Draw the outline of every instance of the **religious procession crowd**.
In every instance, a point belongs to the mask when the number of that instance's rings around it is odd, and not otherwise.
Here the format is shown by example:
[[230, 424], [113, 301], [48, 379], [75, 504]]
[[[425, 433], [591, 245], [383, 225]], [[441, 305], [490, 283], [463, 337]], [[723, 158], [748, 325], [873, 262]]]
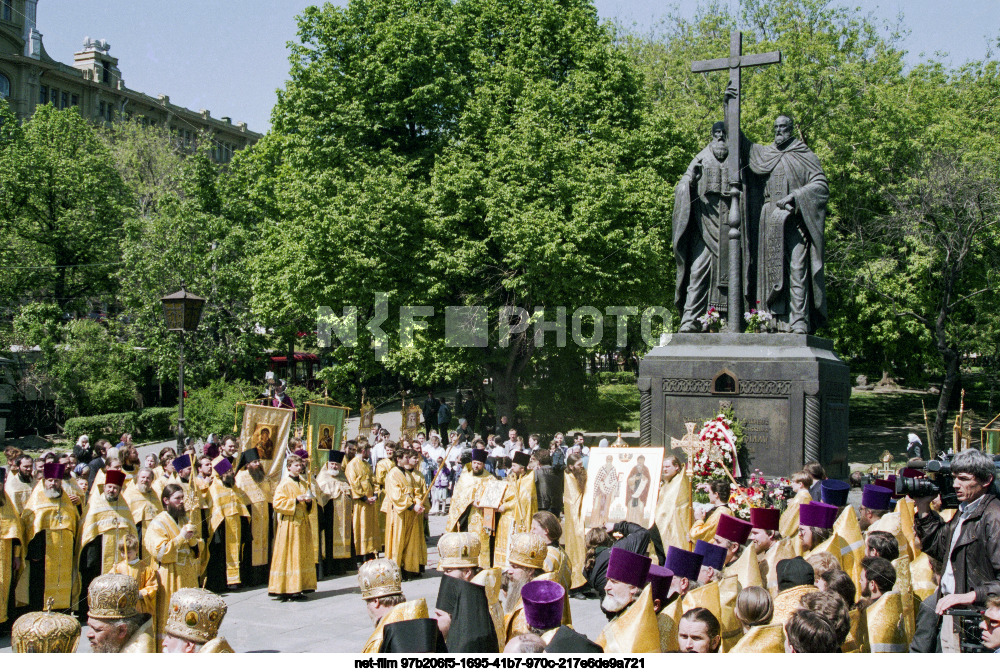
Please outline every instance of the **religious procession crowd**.
[[[957, 651], [961, 644], [956, 607], [986, 610], [979, 625], [986, 649], [1000, 649], [1000, 502], [988, 491], [993, 475], [992, 459], [970, 449], [951, 462], [960, 508], [941, 510], [940, 499], [898, 497], [890, 480], [864, 485], [860, 509], [848, 505], [849, 484], [828, 478], [814, 463], [790, 478], [795, 494], [784, 509], [753, 508], [745, 521], [730, 510], [730, 482], [707, 482], [708, 508], [693, 505], [690, 477], [683, 463], [671, 455], [663, 460], [653, 525], [608, 521], [600, 506], [584, 517], [588, 454], [581, 434], [567, 447], [560, 436], [544, 449], [533, 434], [526, 453], [517, 437], [460, 442], [453, 435], [434, 475], [420, 471], [429, 456], [421, 436], [396, 443], [381, 429], [374, 446], [363, 436], [326, 453], [317, 474], [300, 438], [289, 438], [282, 472], [231, 436], [178, 455], [168, 447], [142, 467], [127, 435], [117, 447], [81, 441], [70, 455], [43, 454], [37, 461], [8, 448], [0, 515], [0, 624], [10, 629], [14, 651], [74, 651], [86, 620], [92, 651], [232, 652], [219, 630], [227, 605], [216, 593], [264, 585], [277, 601], [299, 601], [315, 590], [318, 576], [356, 571], [362, 598], [375, 627], [362, 652], [484, 653], [817, 652]], [[441, 581], [436, 605], [405, 597], [404, 580], [421, 576], [427, 565], [429, 494], [449, 462], [458, 476], [438, 499], [448, 521], [437, 546]], [[569, 596], [594, 597], [609, 622], [595, 638], [574, 630]], [[907, 468], [902, 477], [923, 475]]]

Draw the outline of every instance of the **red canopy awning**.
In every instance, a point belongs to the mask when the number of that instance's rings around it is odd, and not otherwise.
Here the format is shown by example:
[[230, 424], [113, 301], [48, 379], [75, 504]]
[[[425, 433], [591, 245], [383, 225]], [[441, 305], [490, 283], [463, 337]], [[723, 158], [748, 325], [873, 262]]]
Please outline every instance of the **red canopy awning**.
[[[319, 356], [313, 353], [299, 352], [295, 352], [293, 356], [296, 362], [302, 361], [309, 362], [319, 362]], [[287, 356], [272, 356], [269, 360], [273, 363], [287, 363]]]

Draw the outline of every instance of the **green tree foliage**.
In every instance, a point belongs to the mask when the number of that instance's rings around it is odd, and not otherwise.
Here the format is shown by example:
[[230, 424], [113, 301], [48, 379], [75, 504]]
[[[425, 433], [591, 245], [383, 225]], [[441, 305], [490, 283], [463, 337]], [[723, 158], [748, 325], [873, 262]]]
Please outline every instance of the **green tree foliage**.
[[[37, 108], [33, 116], [23, 124], [20, 133], [4, 133], [0, 162], [0, 184], [4, 185], [0, 213], [5, 244], [0, 252], [0, 266], [15, 267], [4, 273], [3, 290], [9, 306], [26, 298], [55, 301], [64, 309], [86, 312], [95, 307], [95, 301], [112, 299], [115, 287], [108, 270], [117, 262], [122, 227], [129, 203], [128, 193], [109, 153], [98, 137], [96, 130], [73, 109], [60, 111], [46, 105]], [[10, 121], [1, 121], [0, 126], [10, 127]]]
[[58, 411], [66, 417], [123, 411], [141, 407], [137, 392], [136, 357], [133, 348], [113, 336], [105, 325], [93, 320], [79, 319], [62, 323], [60, 309], [52, 303], [33, 303], [24, 305], [14, 320], [14, 340], [21, 345], [39, 346], [39, 357], [23, 373], [21, 385], [33, 387], [35, 392], [50, 395], [54, 400]]
[[124, 226], [118, 300], [126, 317], [122, 329], [131, 343], [141, 349], [143, 363], [151, 365], [157, 381], [176, 380], [178, 359], [178, 337], [165, 331], [160, 297], [177, 290], [184, 282], [189, 290], [207, 299], [196, 336], [185, 339], [186, 379], [189, 385], [200, 385], [219, 377], [234, 378], [253, 371], [262, 352], [262, 338], [255, 332], [255, 321], [250, 309], [250, 286], [246, 279], [254, 264], [247, 250], [254, 232], [233, 225], [222, 216], [221, 196], [217, 187], [219, 170], [204, 151], [182, 156], [165, 130], [132, 123], [114, 126], [107, 137], [122, 173], [127, 176], [136, 208]]
[[[502, 308], [549, 309], [546, 319], [555, 319], [554, 306], [649, 304], [661, 301], [670, 186], [687, 161], [671, 151], [677, 139], [669, 119], [649, 108], [638, 74], [597, 21], [593, 5], [577, 0], [528, 0], [516, 3], [379, 0], [308, 9], [300, 19], [300, 44], [293, 45], [291, 79], [273, 113], [274, 135], [249, 154], [263, 153], [257, 165], [266, 167], [255, 187], [245, 181], [244, 191], [264, 194], [261, 258], [271, 273], [255, 282], [255, 307], [269, 328], [303, 330], [318, 306], [358, 305], [360, 326], [373, 316], [376, 292], [388, 294], [388, 318], [381, 326], [391, 336], [385, 364], [419, 383], [492, 376], [499, 406], [508, 413], [516, 406], [517, 381], [536, 351], [531, 331], [501, 348], [496, 329]], [[444, 306], [488, 306], [491, 332], [488, 348], [448, 348], [444, 336]], [[398, 342], [398, 306], [435, 306], [435, 313], [410, 341]], [[368, 348], [360, 347], [347, 358], [364, 371]], [[570, 338], [566, 349], [546, 355], [580, 357]], [[608, 327], [603, 344], [614, 341], [614, 328]]]

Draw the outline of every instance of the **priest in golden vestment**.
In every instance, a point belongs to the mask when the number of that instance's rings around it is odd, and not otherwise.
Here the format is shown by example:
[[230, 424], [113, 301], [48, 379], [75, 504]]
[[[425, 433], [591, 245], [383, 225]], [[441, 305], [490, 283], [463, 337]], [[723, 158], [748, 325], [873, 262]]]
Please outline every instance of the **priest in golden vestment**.
[[137, 608], [140, 601], [138, 582], [130, 576], [114, 573], [101, 575], [91, 582], [88, 592], [88, 624], [90, 628], [88, 635], [92, 653], [157, 653], [155, 630], [151, 617]]
[[721, 480], [715, 480], [707, 484], [707, 492], [711, 508], [706, 512], [696, 517], [697, 519], [690, 529], [689, 535], [692, 543], [700, 540], [711, 542], [715, 536], [720, 517], [724, 514], [729, 515], [734, 514], [727, 506], [731, 492], [730, 482]]
[[169, 483], [179, 481], [176, 474], [176, 471], [173, 466], [173, 460], [177, 458], [174, 452], [165, 448], [161, 453], [161, 470], [158, 476], [154, 480], [152, 484], [152, 488], [158, 500], [162, 500], [162, 492], [164, 487]]
[[184, 488], [178, 483], [170, 483], [164, 487], [161, 500], [165, 510], [150, 523], [143, 544], [154, 562], [158, 564], [158, 574], [162, 591], [158, 598], [156, 621], [158, 644], [162, 642], [162, 629], [167, 617], [167, 612], [172, 594], [180, 589], [197, 587], [202, 564], [201, 558], [206, 552], [205, 542], [199, 537], [197, 529], [188, 522]]
[[125, 479], [125, 474], [118, 470], [109, 469], [106, 473], [106, 479], [102, 492], [94, 493], [90, 499], [84, 521], [80, 527], [79, 548], [79, 568], [81, 576], [81, 592], [87, 592], [91, 581], [99, 575], [109, 573], [121, 558], [118, 553], [118, 544], [127, 533], [138, 536], [130, 510], [120, 493]]
[[793, 538], [798, 534], [799, 522], [799, 505], [811, 502], [812, 498], [809, 491], [809, 485], [812, 481], [810, 476], [804, 472], [798, 472], [792, 476], [792, 488], [795, 494], [782, 513], [780, 519], [779, 530], [783, 538], [789, 539]]
[[20, 514], [16, 509], [11, 499], [6, 494], [3, 487], [8, 474], [6, 469], [0, 467], [0, 625], [8, 620], [13, 604], [9, 605], [8, 600], [12, 593], [11, 589], [16, 573], [21, 569], [21, 554], [24, 543]]
[[742, 624], [735, 614], [736, 598], [743, 589], [751, 586], [764, 588], [764, 582], [754, 547], [746, 545], [752, 528], [751, 523], [734, 517], [723, 516], [718, 527], [715, 543], [727, 547], [726, 561], [719, 582], [721, 614], [719, 618], [721, 627], [722, 651], [728, 651], [743, 635]]
[[606, 613], [615, 614], [596, 641], [607, 654], [660, 653], [660, 629], [652, 598], [652, 585], [646, 582], [651, 562], [648, 556], [641, 555], [613, 546], [609, 560], [605, 593], [601, 606]]
[[374, 474], [374, 490], [376, 498], [376, 516], [378, 527], [376, 538], [380, 552], [384, 547], [384, 543], [386, 524], [386, 517], [383, 511], [383, 505], [385, 497], [385, 482], [389, 471], [396, 466], [395, 453], [397, 445], [394, 441], [385, 440], [385, 456], [376, 463]]
[[[193, 473], [193, 464], [189, 453], [183, 453], [171, 462], [175, 472], [175, 477], [169, 482], [181, 485], [184, 495], [184, 505], [187, 522], [195, 528], [198, 537], [203, 539], [202, 495]], [[203, 558], [201, 570], [203, 571], [207, 558]]]
[[353, 504], [351, 488], [343, 471], [344, 452], [337, 450], [329, 450], [327, 463], [320, 471], [315, 480], [317, 504], [320, 509], [321, 556], [324, 574], [343, 574], [354, 567], [352, 545], [353, 515]]
[[683, 614], [682, 607], [682, 600], [678, 599], [668, 605], [674, 574], [668, 567], [651, 564], [647, 579], [654, 611], [656, 615], [661, 652], [675, 652], [679, 651], [678, 632], [678, 625]]
[[356, 555], [365, 558], [377, 554], [381, 547], [381, 542], [377, 537], [379, 529], [376, 513], [376, 500], [373, 475], [369, 464], [370, 450], [367, 440], [359, 440], [357, 454], [351, 459], [346, 468], [346, 477], [351, 488], [351, 494], [353, 502], [352, 515], [354, 551]]
[[526, 468], [531, 457], [526, 453], [518, 451], [513, 454], [511, 468], [506, 481], [506, 489], [502, 503], [498, 510], [499, 516], [497, 524], [493, 566], [506, 567], [508, 548], [514, 534], [530, 531], [531, 519], [538, 510], [534, 473]]
[[[137, 473], [135, 482], [124, 490], [123, 496], [132, 514], [132, 519], [137, 531], [141, 548], [144, 531], [155, 517], [163, 510], [159, 497], [152, 488], [153, 476], [152, 470], [148, 468], [142, 468]], [[147, 557], [147, 553], [143, 548], [142, 555]]]
[[389, 558], [378, 558], [364, 563], [358, 570], [358, 581], [362, 597], [375, 629], [364, 645], [361, 653], [378, 653], [381, 649], [384, 628], [393, 623], [409, 620], [430, 618], [426, 602], [423, 598], [407, 602], [402, 591], [402, 577], [400, 567]]
[[491, 568], [491, 531], [485, 527], [483, 509], [478, 505], [481, 496], [488, 483], [495, 481], [494, 477], [485, 470], [487, 451], [477, 447], [472, 450], [470, 469], [462, 471], [452, 493], [451, 503], [445, 528], [446, 532], [466, 532], [476, 535], [480, 543], [478, 566], [484, 569]]
[[664, 548], [672, 546], [686, 550], [692, 549], [689, 533], [694, 523], [692, 507], [691, 486], [684, 464], [674, 456], [668, 454], [663, 461], [661, 483], [654, 518], [655, 524], [660, 534]]
[[223, 457], [217, 457], [212, 466], [218, 476], [211, 481], [208, 491], [208, 497], [211, 504], [209, 511], [209, 559], [206, 571], [206, 580], [205, 587], [214, 592], [222, 592], [234, 589], [242, 583], [240, 554], [243, 547], [243, 535], [250, 532], [249, 512], [243, 503], [243, 496], [235, 485], [235, 476], [230, 461]]
[[757, 555], [757, 559], [764, 585], [774, 598], [778, 592], [778, 582], [776, 570], [777, 563], [781, 560], [796, 557], [795, 539], [782, 539], [778, 530], [780, 523], [780, 510], [772, 508], [752, 508], [750, 514], [752, 547]]
[[575, 590], [586, 586], [586, 579], [582, 573], [586, 558], [586, 549], [584, 521], [582, 509], [586, 486], [587, 474], [582, 463], [582, 455], [575, 453], [568, 456], [566, 460], [566, 469], [564, 477], [563, 508], [564, 516], [562, 542], [570, 562], [571, 574], [570, 590]]
[[21, 517], [21, 524], [26, 544], [24, 551], [25, 566], [17, 585], [17, 600], [19, 605], [27, 605], [31, 611], [40, 611], [52, 601], [51, 609], [73, 609], [79, 596], [79, 580], [77, 564], [79, 512], [62, 490], [62, 477], [66, 465], [51, 462], [43, 467], [43, 489], [36, 491], [25, 504]]
[[16, 459], [4, 484], [4, 491], [20, 517], [25, 505], [32, 494], [36, 484], [33, 477], [33, 461], [31, 457], [25, 455]]
[[804, 594], [816, 590], [814, 571], [810, 564], [800, 557], [782, 560], [777, 563], [777, 571], [779, 583], [779, 591], [774, 600], [774, 609], [771, 623], [785, 623], [792, 614], [800, 608], [800, 600]]
[[164, 592], [159, 581], [159, 565], [148, 558], [140, 558], [140, 545], [137, 538], [131, 535], [126, 535], [119, 544], [120, 555], [124, 558], [113, 568], [112, 573], [128, 576], [134, 579], [138, 585], [139, 597], [136, 608], [141, 612], [150, 615], [151, 623], [151, 631], [155, 639], [157, 610], [157, 606]]
[[[520, 635], [530, 632], [525, 616], [521, 595], [522, 588], [530, 582], [538, 580], [547, 580], [556, 581], [557, 577], [554, 573], [546, 572], [544, 565], [549, 556], [545, 538], [540, 535], [529, 533], [517, 533], [513, 536], [505, 572], [507, 583], [503, 599], [504, 613], [504, 631], [501, 640], [507, 642]], [[565, 609], [562, 613], [564, 624], [571, 626], [570, 614]], [[568, 607], [568, 597], [564, 597], [565, 607]]]
[[274, 524], [272, 504], [275, 482], [268, 476], [256, 451], [252, 448], [245, 451], [240, 455], [236, 478], [236, 486], [243, 496], [243, 501], [250, 515], [250, 532], [249, 539], [245, 539], [242, 553], [240, 574], [244, 586], [250, 587], [266, 584], [269, 576]]
[[279, 484], [275, 491], [273, 506], [278, 519], [267, 594], [278, 597], [283, 601], [290, 599], [297, 600], [304, 599], [304, 593], [315, 591], [317, 584], [315, 556], [309, 511], [315, 504], [303, 474], [307, 467], [305, 461], [296, 454], [288, 454], [286, 458], [287, 475]]
[[420, 571], [421, 554], [419, 546], [413, 543], [415, 528], [420, 525], [419, 534], [423, 534], [420, 516], [424, 509], [422, 503], [417, 499], [413, 481], [407, 474], [410, 456], [410, 451], [396, 450], [397, 466], [388, 473], [386, 480], [386, 497], [382, 505], [386, 516], [385, 557], [393, 560], [404, 574], [417, 575]]
[[163, 653], [234, 653], [226, 638], [218, 633], [228, 609], [224, 600], [210, 591], [198, 588], [178, 590], [171, 598], [169, 611], [170, 616], [164, 626]]
[[409, 453], [406, 470], [406, 474], [413, 486], [415, 501], [419, 503], [423, 511], [418, 513], [417, 520], [412, 531], [409, 544], [416, 546], [419, 559], [419, 568], [418, 573], [422, 573], [427, 563], [428, 555], [425, 532], [429, 532], [426, 527], [427, 519], [428, 489], [426, 481], [419, 466], [422, 458], [421, 450], [412, 449]]

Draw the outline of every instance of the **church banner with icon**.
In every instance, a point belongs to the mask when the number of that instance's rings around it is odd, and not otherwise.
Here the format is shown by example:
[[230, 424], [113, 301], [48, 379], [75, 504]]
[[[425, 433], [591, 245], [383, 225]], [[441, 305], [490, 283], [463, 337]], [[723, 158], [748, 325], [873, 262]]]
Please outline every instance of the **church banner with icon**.
[[306, 402], [306, 445], [310, 458], [310, 463], [313, 475], [317, 474], [327, 459], [327, 451], [334, 450], [340, 450], [349, 408], [333, 406], [310, 402]]
[[280, 474], [284, 459], [290, 429], [294, 413], [292, 409], [246, 404], [240, 436], [241, 449], [253, 448], [257, 450], [265, 469], [271, 475]]
[[615, 523], [625, 521], [636, 523], [644, 527], [652, 526], [658, 496], [659, 482], [664, 453], [664, 447], [613, 447], [592, 448], [589, 456], [587, 480], [582, 512], [585, 528], [602, 527], [609, 522]]

